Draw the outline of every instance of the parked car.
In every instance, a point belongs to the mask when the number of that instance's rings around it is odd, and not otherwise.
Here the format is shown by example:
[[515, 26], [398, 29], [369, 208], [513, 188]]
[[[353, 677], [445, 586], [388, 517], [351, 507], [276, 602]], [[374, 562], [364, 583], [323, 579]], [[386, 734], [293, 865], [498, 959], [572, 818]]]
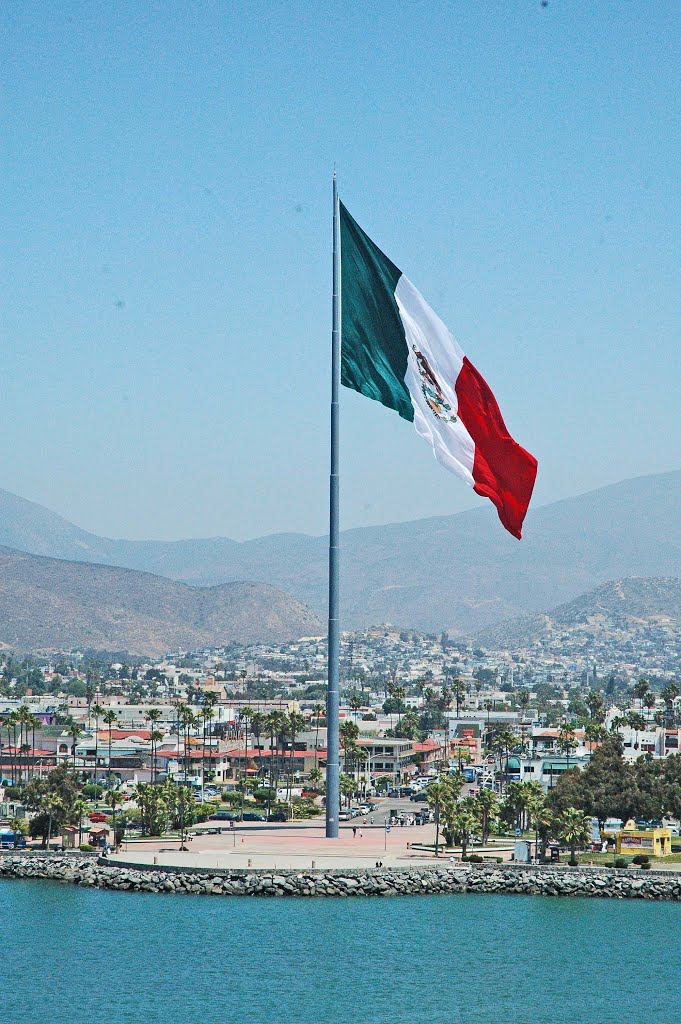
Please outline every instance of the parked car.
[[245, 812], [242, 817], [242, 821], [263, 821], [265, 820], [264, 816], [254, 812]]
[[101, 812], [93, 811], [88, 814], [89, 820], [94, 823], [102, 823], [108, 821], [108, 816]]
[[239, 816], [238, 813], [230, 811], [218, 811], [208, 816], [210, 818], [207, 820], [226, 820], [228, 821], [237, 820]]
[[[269, 813], [267, 820], [273, 822], [285, 822], [288, 820], [287, 817], [286, 812], [279, 810]], [[244, 818], [246, 817], [244, 814]]]
[[410, 798], [411, 802], [427, 802], [428, 798], [426, 792], [418, 792], [413, 794]]
[[350, 812], [345, 810], [339, 812], [339, 821], [347, 821], [351, 820], [352, 816]]

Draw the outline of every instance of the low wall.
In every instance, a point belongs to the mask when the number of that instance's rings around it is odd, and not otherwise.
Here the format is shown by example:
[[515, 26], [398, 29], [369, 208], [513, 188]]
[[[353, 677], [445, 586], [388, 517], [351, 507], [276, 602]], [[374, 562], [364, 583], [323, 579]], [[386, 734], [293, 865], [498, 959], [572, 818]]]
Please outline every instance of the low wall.
[[485, 893], [681, 900], [681, 875], [652, 871], [507, 865], [470, 865], [351, 869], [280, 870], [244, 869], [203, 870], [143, 868], [103, 862], [81, 854], [57, 854], [41, 855], [17, 853], [0, 856], [0, 878], [45, 879], [97, 888], [145, 892], [270, 896], [377, 896], [464, 893]]

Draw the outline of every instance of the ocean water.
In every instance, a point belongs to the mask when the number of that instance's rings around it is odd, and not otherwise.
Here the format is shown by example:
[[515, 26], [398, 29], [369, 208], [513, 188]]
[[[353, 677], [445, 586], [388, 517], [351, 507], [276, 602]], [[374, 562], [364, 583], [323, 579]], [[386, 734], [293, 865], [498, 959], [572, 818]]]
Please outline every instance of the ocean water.
[[115, 893], [47, 882], [5, 881], [0, 882], [0, 987], [5, 1020], [102, 1020], [110, 1024], [168, 1024], [169, 1020], [200, 1024], [242, 1021], [246, 1024], [478, 1024], [607, 1022], [633, 1013], [651, 1019], [672, 1017], [681, 982], [678, 941], [681, 936], [681, 904], [630, 901], [478, 895], [350, 899], [260, 899]]

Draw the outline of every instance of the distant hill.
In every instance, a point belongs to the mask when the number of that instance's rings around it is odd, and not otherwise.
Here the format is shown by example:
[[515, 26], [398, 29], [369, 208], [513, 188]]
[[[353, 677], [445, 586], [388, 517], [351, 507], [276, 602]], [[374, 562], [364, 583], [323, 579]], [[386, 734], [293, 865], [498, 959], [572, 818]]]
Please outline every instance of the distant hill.
[[[502, 530], [491, 503], [458, 515], [344, 531], [341, 541], [342, 627], [358, 628], [384, 621], [428, 631], [447, 629], [454, 635], [472, 633], [501, 620], [554, 607], [609, 580], [634, 576], [681, 576], [681, 471], [633, 479], [530, 511], [520, 544]], [[323, 616], [326, 608], [327, 539], [297, 534], [274, 535], [242, 543], [223, 538], [169, 542], [108, 540], [86, 532], [41, 507], [0, 490], [0, 543], [40, 554], [135, 568], [201, 586], [245, 579], [267, 582], [288, 592]]]
[[620, 634], [631, 635], [642, 628], [653, 629], [681, 629], [681, 578], [649, 578], [633, 577], [606, 583], [592, 591], [560, 606], [547, 613], [520, 617], [497, 625], [477, 634], [475, 639], [484, 646], [493, 649], [512, 649], [525, 648], [538, 641], [580, 636], [599, 638]]
[[27, 651], [86, 648], [127, 651], [132, 654], [159, 655], [179, 647], [191, 649], [206, 645], [218, 646], [230, 642], [280, 642], [324, 631], [316, 615], [289, 595], [267, 584], [235, 582], [209, 588], [197, 588], [142, 572], [87, 563], [57, 560], [0, 547], [0, 644]]

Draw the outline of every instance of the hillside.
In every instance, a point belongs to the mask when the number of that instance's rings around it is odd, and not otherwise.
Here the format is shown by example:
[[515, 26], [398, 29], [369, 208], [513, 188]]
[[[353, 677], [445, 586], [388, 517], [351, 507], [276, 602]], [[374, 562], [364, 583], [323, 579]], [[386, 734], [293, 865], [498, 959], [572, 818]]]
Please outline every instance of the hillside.
[[282, 641], [324, 631], [315, 615], [289, 595], [266, 584], [236, 582], [209, 588], [197, 588], [142, 572], [87, 563], [56, 560], [0, 547], [0, 644], [26, 651], [87, 648], [127, 651], [132, 654], [160, 655], [169, 650], [237, 642]]
[[[430, 631], [448, 628], [452, 634], [468, 634], [510, 617], [541, 611], [570, 600], [608, 580], [637, 576], [681, 576], [681, 471], [630, 480], [530, 511], [520, 544], [503, 531], [490, 503], [458, 515], [344, 531], [341, 539], [342, 627], [357, 628], [385, 621]], [[0, 491], [0, 542], [39, 554], [131, 567], [202, 586], [246, 579], [267, 582], [290, 593], [323, 617], [326, 605], [327, 539], [295, 534], [274, 535], [242, 543], [223, 538], [170, 542], [109, 540], [85, 532], [43, 508]]]
[[551, 645], [558, 641], [565, 644], [583, 640], [604, 642], [632, 637], [642, 632], [672, 635], [681, 629], [681, 578], [649, 578], [633, 577], [606, 583], [590, 592], [559, 606], [547, 613], [520, 617], [503, 623], [478, 633], [475, 639], [484, 646], [493, 649], [523, 649], [539, 642]]

